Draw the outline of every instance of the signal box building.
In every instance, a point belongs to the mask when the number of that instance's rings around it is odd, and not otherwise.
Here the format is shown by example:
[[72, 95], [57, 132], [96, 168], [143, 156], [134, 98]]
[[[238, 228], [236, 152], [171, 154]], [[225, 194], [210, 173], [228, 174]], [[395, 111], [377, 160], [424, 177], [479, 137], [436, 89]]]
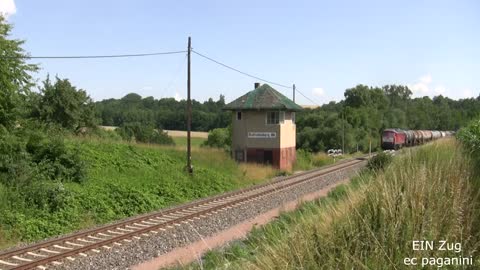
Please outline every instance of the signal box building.
[[296, 135], [295, 112], [302, 110], [302, 108], [267, 84], [260, 85], [259, 83], [255, 83], [255, 89], [249, 92], [226, 105], [224, 109], [232, 111], [232, 155], [235, 160], [241, 162], [255, 162], [259, 163], [270, 164], [277, 168], [287, 170], [291, 169], [296, 159]]

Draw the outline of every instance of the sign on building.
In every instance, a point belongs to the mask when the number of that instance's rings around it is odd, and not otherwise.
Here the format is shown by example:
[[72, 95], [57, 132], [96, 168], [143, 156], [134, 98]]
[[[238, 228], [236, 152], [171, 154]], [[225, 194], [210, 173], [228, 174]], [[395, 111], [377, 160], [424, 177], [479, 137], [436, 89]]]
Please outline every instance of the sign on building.
[[272, 138], [276, 138], [276, 132], [248, 132], [248, 138], [265, 138], [269, 139]]

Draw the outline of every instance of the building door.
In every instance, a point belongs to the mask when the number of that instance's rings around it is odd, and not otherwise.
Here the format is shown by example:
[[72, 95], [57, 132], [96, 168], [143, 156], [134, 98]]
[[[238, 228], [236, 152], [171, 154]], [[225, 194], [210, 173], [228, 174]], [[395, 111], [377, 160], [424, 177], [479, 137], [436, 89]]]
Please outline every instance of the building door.
[[259, 163], [264, 163], [264, 150], [260, 149], [257, 149], [256, 152], [256, 162]]
[[264, 163], [271, 165], [273, 164], [273, 151], [269, 150], [265, 150], [264, 153]]

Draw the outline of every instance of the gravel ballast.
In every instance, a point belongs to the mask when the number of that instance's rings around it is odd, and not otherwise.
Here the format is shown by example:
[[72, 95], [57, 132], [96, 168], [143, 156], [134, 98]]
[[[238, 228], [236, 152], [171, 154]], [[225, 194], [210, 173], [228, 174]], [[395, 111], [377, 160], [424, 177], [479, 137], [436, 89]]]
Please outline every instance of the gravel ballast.
[[87, 257], [76, 256], [74, 261], [65, 260], [61, 265], [47, 267], [53, 269], [71, 270], [76, 269], [130, 269], [130, 267], [152, 259], [175, 249], [200, 240], [203, 238], [211, 236], [232, 226], [275, 208], [280, 207], [287, 202], [296, 200], [306, 194], [311, 193], [324, 188], [351, 177], [356, 174], [359, 170], [365, 166], [366, 161], [348, 168], [333, 172], [320, 176], [313, 181], [300, 184], [286, 190], [279, 191], [235, 207], [204, 218], [187, 223], [162, 231], [158, 230], [158, 234], [148, 233], [148, 236], [141, 236], [137, 239], [133, 239], [128, 243], [123, 241], [121, 246], [113, 246], [109, 249], [102, 248], [99, 253], [89, 252]]

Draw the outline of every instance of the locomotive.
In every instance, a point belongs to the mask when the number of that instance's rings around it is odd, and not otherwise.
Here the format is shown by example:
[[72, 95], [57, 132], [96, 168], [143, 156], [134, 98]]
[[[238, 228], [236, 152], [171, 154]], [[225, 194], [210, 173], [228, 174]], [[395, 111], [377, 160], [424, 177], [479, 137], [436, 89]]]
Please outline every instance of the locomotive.
[[382, 132], [381, 141], [381, 148], [384, 150], [397, 150], [403, 147], [415, 146], [426, 143], [430, 141], [435, 140], [440, 138], [452, 136], [455, 133], [452, 131], [447, 131], [425, 130], [404, 130], [396, 128], [389, 128], [391, 129], [386, 129]]

